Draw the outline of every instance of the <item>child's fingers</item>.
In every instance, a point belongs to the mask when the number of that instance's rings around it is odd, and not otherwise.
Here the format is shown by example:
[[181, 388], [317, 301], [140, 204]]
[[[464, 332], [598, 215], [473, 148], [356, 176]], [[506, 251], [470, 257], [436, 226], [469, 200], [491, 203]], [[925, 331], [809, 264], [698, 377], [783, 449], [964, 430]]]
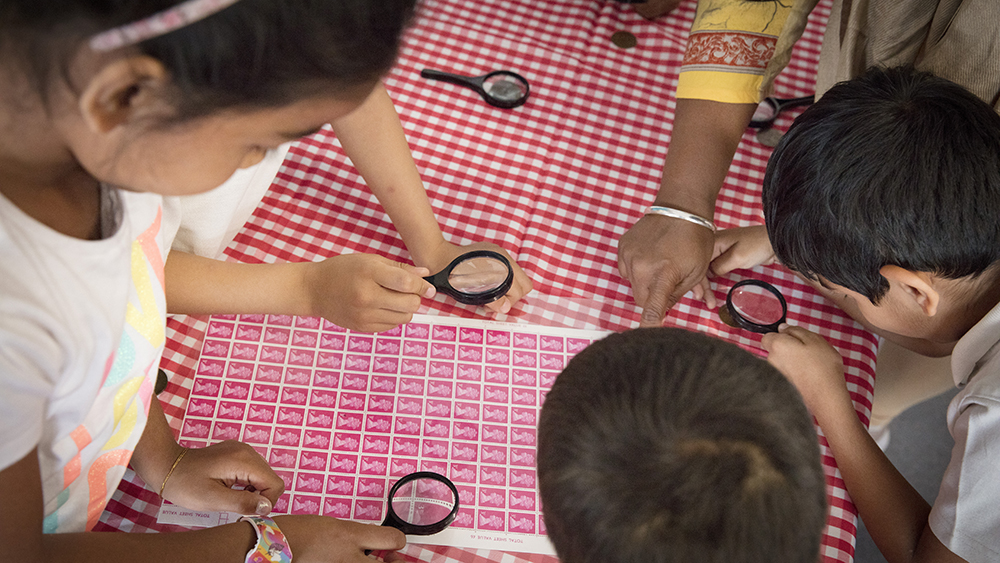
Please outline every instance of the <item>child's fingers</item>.
[[423, 278], [430, 275], [429, 269], [390, 261], [393, 267], [379, 272], [375, 278], [376, 283], [385, 288], [400, 293], [416, 295], [431, 299], [436, 293], [434, 286]]

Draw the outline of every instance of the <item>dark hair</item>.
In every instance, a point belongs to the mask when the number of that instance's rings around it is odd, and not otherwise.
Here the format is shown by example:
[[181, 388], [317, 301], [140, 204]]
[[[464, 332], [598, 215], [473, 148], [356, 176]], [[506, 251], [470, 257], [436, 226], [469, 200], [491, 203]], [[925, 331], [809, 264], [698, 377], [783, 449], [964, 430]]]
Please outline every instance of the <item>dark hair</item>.
[[673, 328], [647, 328], [612, 335], [589, 346], [569, 362], [546, 397], [539, 420], [538, 476], [546, 530], [561, 560], [576, 563], [653, 562], [754, 563], [816, 563], [826, 515], [825, 482], [813, 421], [795, 388], [772, 366], [733, 345], [704, 335]]
[[[359, 86], [369, 86], [391, 67], [397, 54], [400, 35], [413, 12], [415, 0], [241, 0], [219, 12], [167, 34], [141, 42], [135, 49], [164, 63], [176, 88], [174, 103], [180, 119], [204, 115], [218, 109], [240, 107], [274, 107], [322, 92], [349, 93]], [[97, 33], [138, 20], [180, 3], [176, 0], [84, 0], [53, 2], [30, 0], [4, 1], [0, 8], [0, 45], [20, 58], [41, 92], [53, 77], [66, 74], [69, 58], [87, 39]]]
[[886, 69], [874, 68], [855, 79], [834, 86], [798, 118], [773, 151], [763, 183], [763, 199], [766, 227], [777, 258], [788, 267], [816, 280], [818, 276], [859, 293], [876, 303], [890, 287], [878, 270], [887, 264], [955, 279], [982, 274], [1000, 259], [1000, 117], [991, 107], [957, 84], [908, 67]]

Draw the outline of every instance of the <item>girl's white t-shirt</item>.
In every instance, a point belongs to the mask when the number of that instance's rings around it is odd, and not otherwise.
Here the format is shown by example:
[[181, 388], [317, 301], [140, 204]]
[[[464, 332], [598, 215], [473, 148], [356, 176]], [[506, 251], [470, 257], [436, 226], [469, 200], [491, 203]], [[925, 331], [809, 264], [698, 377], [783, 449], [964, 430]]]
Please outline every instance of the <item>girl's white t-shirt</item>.
[[171, 236], [163, 231], [161, 196], [105, 189], [102, 198], [102, 240], [88, 241], [65, 236], [32, 219], [0, 195], [0, 471], [12, 465], [37, 448], [43, 487], [45, 533], [92, 530], [116, 488], [145, 426], [160, 357], [165, 340], [164, 260]]

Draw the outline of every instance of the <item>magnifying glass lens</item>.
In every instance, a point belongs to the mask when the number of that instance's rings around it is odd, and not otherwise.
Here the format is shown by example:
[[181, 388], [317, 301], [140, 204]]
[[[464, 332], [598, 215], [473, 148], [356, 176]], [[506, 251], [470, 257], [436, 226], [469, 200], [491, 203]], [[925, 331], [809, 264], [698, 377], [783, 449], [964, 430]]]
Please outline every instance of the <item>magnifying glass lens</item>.
[[448, 276], [448, 283], [456, 290], [461, 293], [471, 295], [478, 295], [495, 290], [503, 285], [508, 276], [510, 269], [506, 263], [490, 256], [477, 256], [462, 261], [453, 268]]
[[762, 287], [755, 285], [746, 285], [733, 289], [731, 300], [734, 311], [745, 319], [755, 324], [765, 326], [780, 322], [785, 313], [785, 309], [779, 297], [775, 294]]
[[426, 477], [415, 479], [404, 484], [396, 490], [391, 502], [392, 510], [400, 520], [409, 525], [424, 527], [433, 526], [447, 520], [452, 513], [457, 503], [454, 493], [445, 483], [433, 478]]
[[505, 101], [512, 102], [521, 98], [527, 94], [527, 85], [512, 77], [504, 74], [497, 74], [486, 78], [483, 84], [483, 88], [491, 97]]

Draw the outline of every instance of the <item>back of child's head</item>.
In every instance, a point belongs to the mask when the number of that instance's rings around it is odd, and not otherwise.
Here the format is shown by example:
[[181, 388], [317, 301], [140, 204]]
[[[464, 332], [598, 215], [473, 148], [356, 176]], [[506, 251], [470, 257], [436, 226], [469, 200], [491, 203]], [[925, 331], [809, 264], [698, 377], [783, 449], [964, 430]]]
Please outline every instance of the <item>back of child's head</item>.
[[679, 328], [635, 329], [599, 340], [572, 359], [557, 379], [543, 405], [539, 423], [538, 472], [543, 513], [548, 534], [561, 560], [574, 563], [656, 562], [749, 563], [815, 563], [826, 515], [825, 483], [814, 425], [796, 389], [772, 366], [731, 344]]
[[[394, 63], [402, 31], [413, 11], [416, 0], [240, 0], [198, 21], [118, 50], [149, 56], [163, 63], [175, 86], [171, 102], [176, 110], [176, 120], [204, 115], [222, 109], [276, 107], [318, 94], [354, 93], [360, 86], [370, 88]], [[6, 59], [17, 58], [43, 95], [52, 79], [71, 80], [69, 71], [74, 54], [98, 33], [137, 21], [180, 4], [177, 0], [66, 0], [58, 2], [30, 0], [5, 0], [0, 6], [0, 52]]]
[[863, 295], [876, 304], [890, 287], [879, 271], [886, 265], [958, 279], [987, 273], [1000, 257], [1000, 114], [956, 83], [904, 67], [887, 69], [874, 68], [855, 79], [834, 86], [796, 120], [775, 149], [768, 164], [763, 186], [764, 216], [776, 257], [791, 269], [813, 278], [819, 277]]

